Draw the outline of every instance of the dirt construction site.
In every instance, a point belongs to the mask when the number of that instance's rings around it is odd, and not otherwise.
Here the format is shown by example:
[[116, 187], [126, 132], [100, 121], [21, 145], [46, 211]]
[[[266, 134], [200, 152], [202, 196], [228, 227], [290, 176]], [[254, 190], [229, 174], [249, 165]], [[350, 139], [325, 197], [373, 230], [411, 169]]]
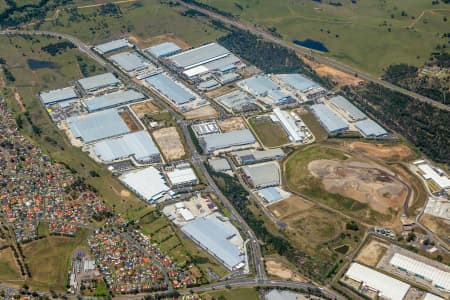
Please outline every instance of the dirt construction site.
[[413, 159], [415, 155], [412, 150], [405, 145], [401, 144], [389, 146], [378, 144], [359, 142], [352, 142], [346, 147], [349, 151], [361, 153], [370, 157], [388, 161], [392, 161], [396, 160], [403, 161]]
[[185, 156], [186, 153], [184, 147], [183, 143], [181, 141], [180, 136], [176, 128], [177, 127], [166, 127], [168, 128], [163, 128], [152, 132], [153, 137], [155, 141], [158, 145], [164, 157], [167, 161], [171, 161], [180, 159]]
[[409, 194], [409, 187], [399, 180], [394, 173], [379, 165], [372, 163], [366, 163], [355, 161], [340, 161], [323, 159], [311, 161], [308, 165], [309, 172], [315, 177], [320, 179], [326, 191], [344, 196], [367, 204], [374, 210], [384, 214], [392, 210], [396, 211], [403, 206]]
[[358, 262], [364, 264], [368, 266], [375, 267], [386, 252], [389, 246], [384, 243], [372, 239], [363, 247], [357, 255], [355, 259]]
[[203, 120], [218, 117], [219, 113], [210, 105], [205, 105], [201, 107], [187, 112], [183, 114], [186, 119], [189, 120]]
[[148, 101], [142, 102], [131, 105], [130, 107], [139, 119], [143, 118], [146, 114], [153, 114], [158, 112], [161, 110], [150, 100]]
[[223, 120], [217, 121], [217, 123], [220, 128], [222, 132], [228, 132], [238, 130], [246, 129], [245, 121], [241, 118], [243, 117], [233, 117]]

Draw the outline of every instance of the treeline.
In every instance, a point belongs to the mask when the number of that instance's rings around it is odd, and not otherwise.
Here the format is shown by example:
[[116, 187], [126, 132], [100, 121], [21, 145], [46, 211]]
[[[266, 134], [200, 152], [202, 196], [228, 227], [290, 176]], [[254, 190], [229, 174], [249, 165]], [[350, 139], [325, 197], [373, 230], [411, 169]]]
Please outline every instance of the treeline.
[[62, 42], [52, 43], [42, 47], [41, 48], [42, 51], [46, 52], [52, 56], [54, 56], [68, 49], [72, 49], [77, 47], [71, 42], [67, 41], [60, 41]]
[[221, 10], [215, 7], [209, 5], [205, 3], [194, 0], [181, 0], [184, 2], [188, 4], [192, 4], [202, 8], [206, 9], [223, 16], [230, 18], [234, 18], [234, 15], [228, 12], [224, 11]]
[[441, 163], [450, 164], [450, 112], [435, 107], [427, 103], [421, 102], [409, 96], [396, 92], [374, 83], [369, 83], [365, 85], [356, 87], [344, 87], [343, 91], [346, 97], [354, 102], [359, 108], [372, 115], [383, 123], [388, 127], [398, 132], [433, 160]]
[[263, 251], [266, 253], [276, 253], [287, 258], [293, 265], [298, 266], [298, 268], [304, 275], [317, 281], [324, 282], [332, 276], [332, 272], [336, 265], [332, 258], [328, 261], [324, 259], [319, 260], [312, 257], [300, 250], [295, 248], [287, 239], [273, 234], [267, 229], [263, 220], [257, 218], [249, 207], [248, 192], [242, 187], [237, 179], [226, 174], [215, 172], [210, 168], [206, 166], [223, 193], [230, 201], [234, 207], [244, 219], [256, 235], [259, 240], [263, 242]]
[[387, 68], [383, 76], [383, 79], [389, 82], [427, 97], [446, 104], [450, 103], [449, 96], [449, 76], [441, 78], [436, 76], [432, 76], [424, 74], [420, 74], [420, 70], [417, 67], [405, 64], [399, 64], [397, 65], [392, 65]]
[[294, 51], [274, 43], [266, 41], [254, 35], [249, 32], [240, 30], [233, 28], [233, 31], [229, 34], [218, 39], [218, 42], [229, 50], [267, 73], [302, 73], [319, 83], [328, 88], [334, 87], [334, 83], [330, 79], [319, 76], [314, 70], [300, 59]]

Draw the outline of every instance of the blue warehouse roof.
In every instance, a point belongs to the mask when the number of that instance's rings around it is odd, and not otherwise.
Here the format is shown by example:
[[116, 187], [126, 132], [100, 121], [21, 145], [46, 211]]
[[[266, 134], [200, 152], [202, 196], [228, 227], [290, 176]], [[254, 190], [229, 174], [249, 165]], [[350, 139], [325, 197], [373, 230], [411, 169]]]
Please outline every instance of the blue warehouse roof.
[[130, 132], [130, 130], [115, 108], [86, 115], [67, 118], [68, 125], [73, 134], [77, 138], [81, 138], [86, 143], [88, 143], [107, 138], [123, 134]]
[[366, 120], [359, 121], [355, 123], [355, 127], [359, 130], [364, 137], [379, 137], [387, 135], [388, 133], [384, 128], [374, 121], [370, 119], [364, 119]]
[[142, 94], [133, 90], [128, 90], [124, 91], [121, 91], [100, 96], [84, 100], [84, 102], [90, 112], [111, 108], [123, 105], [141, 100], [146, 97]]
[[78, 96], [73, 87], [65, 87], [67, 88], [58, 89], [40, 93], [41, 102], [44, 104], [50, 104], [63, 101], [70, 100], [78, 98]]
[[145, 51], [158, 58], [160, 57], [164, 57], [175, 54], [181, 51], [180, 47], [174, 43], [170, 42], [164, 42], [166, 43], [159, 44], [145, 49]]
[[306, 92], [311, 89], [314, 88], [318, 88], [321, 86], [320, 85], [302, 75], [298, 74], [282, 74], [284, 75], [279, 75], [280, 80], [282, 81], [292, 88], [301, 92]]
[[162, 94], [168, 98], [173, 102], [177, 104], [182, 104], [186, 103], [195, 99], [195, 96], [186, 89], [182, 87], [164, 74], [160, 73], [146, 78], [146, 82], [152, 86], [156, 89]]
[[279, 200], [282, 199], [282, 196], [277, 188], [273, 187], [270, 187], [266, 188], [259, 190], [259, 192], [264, 199], [269, 203], [271, 203]]

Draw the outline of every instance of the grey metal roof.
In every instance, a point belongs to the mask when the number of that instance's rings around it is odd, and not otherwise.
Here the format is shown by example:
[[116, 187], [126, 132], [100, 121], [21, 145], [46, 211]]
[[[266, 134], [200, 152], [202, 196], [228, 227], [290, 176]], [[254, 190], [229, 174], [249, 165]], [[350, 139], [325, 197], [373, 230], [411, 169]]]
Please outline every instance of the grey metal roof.
[[219, 81], [218, 83], [215, 79], [212, 79], [202, 82], [198, 85], [199, 89], [205, 90], [203, 89], [209, 89], [220, 86]]
[[243, 162], [244, 163], [264, 160], [271, 159], [281, 158], [286, 156], [286, 155], [281, 148], [272, 148], [274, 149], [260, 150], [245, 150], [235, 151], [231, 153], [231, 154], [240, 158]]
[[267, 187], [269, 188], [265, 188], [258, 191], [265, 200], [269, 203], [271, 203], [279, 200], [282, 199], [282, 196], [278, 189], [274, 187]]
[[185, 88], [182, 87], [164, 74], [160, 73], [146, 78], [146, 82], [152, 86], [165, 96], [175, 103], [178, 104], [182, 104], [194, 100], [196, 97]]
[[96, 97], [84, 100], [84, 102], [87, 107], [88, 111], [92, 112], [95, 111], [115, 107], [126, 104], [131, 103], [144, 99], [145, 97], [144, 95], [134, 90], [125, 90]]
[[281, 179], [279, 165], [275, 162], [269, 162], [267, 163], [257, 164], [243, 167], [242, 169], [246, 176], [250, 178], [251, 181], [255, 187], [264, 187], [278, 185], [281, 183]]
[[306, 92], [311, 89], [314, 88], [318, 88], [321, 86], [320, 85], [302, 75], [298, 74], [282, 74], [284, 75], [279, 75], [280, 80], [282, 81], [292, 88], [302, 92]]
[[225, 69], [229, 69], [228, 67], [237, 63], [240, 62], [240, 59], [234, 55], [230, 54], [226, 56], [210, 62], [203, 64], [203, 66], [207, 68], [210, 71]]
[[146, 162], [152, 161], [161, 154], [149, 134], [145, 131], [138, 131], [140, 132], [129, 133], [117, 138], [103, 140], [95, 143], [93, 149], [98, 158], [106, 162], [111, 162], [115, 160], [129, 158], [127, 157], [133, 156], [137, 161]]
[[258, 96], [267, 94], [270, 90], [275, 90], [279, 89], [279, 86], [274, 82], [270, 79], [265, 76], [263, 76], [257, 75], [241, 81], [239, 84], [246, 87], [251, 93]]
[[86, 115], [67, 118], [67, 122], [70, 129], [75, 137], [80, 138], [86, 143], [123, 134], [130, 132], [130, 130], [115, 108]]
[[265, 295], [264, 299], [267, 300], [295, 300], [300, 299], [297, 293], [287, 290], [278, 290], [274, 289]]
[[166, 43], [159, 44], [145, 49], [145, 51], [156, 57], [163, 57], [167, 56], [172, 55], [182, 50], [181, 49], [180, 47], [174, 43], [170, 42], [164, 42]]
[[205, 45], [168, 57], [175, 65], [181, 68], [185, 69], [189, 69], [209, 62], [220, 58], [230, 54], [230, 53], [227, 49], [216, 43], [212, 43]]
[[345, 98], [339, 95], [330, 99], [330, 102], [337, 107], [345, 112], [352, 120], [356, 121], [361, 120], [366, 118], [367, 116], [362, 112], [355, 106]]
[[273, 100], [275, 104], [278, 104], [291, 98], [289, 95], [285, 94], [278, 90], [269, 90], [267, 94], [267, 96]]
[[215, 133], [207, 135], [202, 137], [202, 141], [207, 151], [213, 151], [219, 149], [228, 148], [228, 147], [244, 145], [249, 144], [256, 142], [255, 138], [251, 132], [251, 131], [247, 129], [239, 130], [224, 133]]
[[106, 53], [116, 50], [124, 48], [131, 46], [130, 45], [126, 39], [117, 39], [119, 40], [115, 40], [95, 46], [95, 49], [99, 52], [103, 54]]
[[229, 72], [217, 77], [217, 78], [222, 84], [226, 84], [233, 81], [237, 80], [242, 77], [241, 76], [240, 74], [232, 72]]
[[346, 121], [335, 113], [329, 108], [323, 104], [317, 104], [310, 107], [315, 116], [316, 116], [324, 127], [329, 133], [336, 133], [336, 132], [348, 130], [348, 125]]
[[239, 233], [238, 232], [232, 231], [214, 216], [209, 216], [209, 217], [197, 219], [181, 227], [182, 231], [190, 236], [218, 258], [230, 269], [243, 262], [244, 258], [239, 248], [228, 240], [229, 238]]
[[221, 96], [215, 99], [215, 100], [219, 102], [229, 109], [233, 109], [238, 110], [247, 105], [256, 103], [257, 100], [252, 96], [242, 91], [237, 90], [227, 94]]
[[142, 56], [135, 52], [123, 52], [125, 53], [120, 53], [110, 56], [109, 59], [116, 63], [120, 67], [127, 72], [136, 71], [146, 68], [146, 62], [144, 58]]
[[388, 132], [376, 122], [370, 119], [364, 119], [366, 120], [362, 120], [355, 123], [355, 127], [359, 130], [364, 137], [378, 137], [383, 136], [388, 134]]
[[99, 89], [110, 86], [115, 86], [121, 83], [122, 82], [111, 73], [103, 73], [105, 74], [101, 74], [85, 78], [78, 80], [79, 85], [86, 91], [89, 91]]
[[228, 161], [224, 158], [219, 158], [215, 159], [209, 159], [208, 162], [211, 167], [214, 171], [222, 171], [231, 169], [231, 167]]
[[58, 102], [63, 101], [70, 100], [78, 98], [78, 96], [76, 92], [75, 91], [74, 87], [65, 87], [67, 88], [58, 89], [40, 93], [41, 102], [44, 104], [49, 104]]

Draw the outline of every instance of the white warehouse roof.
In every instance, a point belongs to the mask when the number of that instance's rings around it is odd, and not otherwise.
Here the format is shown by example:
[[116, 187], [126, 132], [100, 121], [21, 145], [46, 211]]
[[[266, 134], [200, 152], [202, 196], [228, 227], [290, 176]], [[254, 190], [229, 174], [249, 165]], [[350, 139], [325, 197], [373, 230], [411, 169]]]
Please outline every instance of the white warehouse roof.
[[306, 137], [303, 131], [302, 132], [298, 126], [297, 126], [295, 121], [291, 115], [288, 112], [282, 111], [278, 108], [274, 108], [273, 112], [279, 120], [283, 128], [286, 132], [288, 134], [289, 138], [292, 142], [302, 142], [305, 138]]
[[432, 282], [434, 286], [435, 286], [448, 292], [450, 291], [450, 273], [448, 269], [445, 271], [436, 267], [410, 257], [396, 253], [395, 253], [391, 259], [389, 263], [400, 269], [416, 275]]
[[124, 91], [120, 91], [96, 97], [85, 99], [84, 102], [89, 112], [91, 112], [104, 109], [111, 108], [123, 105], [141, 100], [146, 97], [142, 94], [134, 90], [126, 90]]
[[111, 86], [116, 86], [118, 85], [122, 82], [111, 73], [105, 73], [103, 74], [97, 75], [85, 78], [78, 80], [79, 85], [87, 92]]
[[433, 180], [438, 186], [442, 189], [450, 188], [450, 180], [444, 173], [442, 176], [431, 167], [428, 163], [424, 162], [425, 163], [419, 164], [417, 166], [423, 173], [423, 177], [428, 180], [429, 179]]
[[182, 169], [175, 169], [172, 171], [166, 172], [168, 178], [171, 184], [176, 186], [177, 185], [190, 184], [188, 183], [196, 182], [198, 179], [195, 173], [192, 168], [186, 168]]
[[93, 149], [96, 156], [104, 162], [112, 162], [119, 159], [125, 159], [133, 156], [138, 162], [148, 162], [158, 160], [160, 159], [160, 154], [150, 135], [145, 131], [140, 131], [138, 132], [130, 133], [117, 138], [109, 139], [95, 143]]
[[50, 104], [63, 101], [70, 100], [78, 98], [78, 96], [76, 92], [75, 91], [74, 87], [65, 87], [67, 88], [58, 89], [40, 93], [41, 102], [44, 104]]
[[99, 53], [104, 54], [112, 51], [117, 50], [124, 48], [130, 47], [132, 45], [125, 39], [117, 39], [119, 40], [115, 40], [95, 46], [95, 48]]
[[336, 114], [329, 108], [323, 104], [316, 104], [311, 106], [312, 111], [316, 117], [328, 132], [329, 133], [335, 133], [343, 131], [348, 130], [349, 127], [346, 121]]
[[127, 72], [138, 71], [143, 69], [147, 67], [147, 63], [144, 58], [135, 52], [123, 52], [125, 53], [120, 53], [110, 56], [109, 59], [113, 61], [115, 63], [121, 68]]
[[146, 49], [145, 50], [145, 51], [158, 58], [160, 57], [164, 57], [178, 53], [181, 49], [179, 46], [174, 43], [170, 42], [164, 42], [164, 43], [153, 46]]
[[119, 177], [119, 179], [143, 199], [149, 202], [152, 202], [162, 197], [165, 193], [169, 191], [169, 188], [166, 184], [162, 175], [156, 168], [152, 167], [149, 167], [135, 171], [128, 172]]
[[426, 293], [425, 297], [421, 300], [445, 300], [445, 299], [430, 293]]
[[341, 111], [351, 119], [351, 120], [356, 121], [365, 119], [367, 116], [354, 105], [345, 98], [339, 95], [330, 99], [330, 102]]
[[370, 119], [366, 119], [356, 122], [355, 121], [355, 126], [361, 133], [364, 137], [381, 137], [387, 135], [388, 133], [384, 128], [374, 121]]
[[369, 287], [379, 292], [379, 296], [389, 299], [394, 300], [403, 300], [409, 289], [410, 285], [372, 269], [364, 266], [357, 263], [352, 263], [349, 268], [345, 275], [346, 276], [358, 282], [363, 282], [364, 285]]

